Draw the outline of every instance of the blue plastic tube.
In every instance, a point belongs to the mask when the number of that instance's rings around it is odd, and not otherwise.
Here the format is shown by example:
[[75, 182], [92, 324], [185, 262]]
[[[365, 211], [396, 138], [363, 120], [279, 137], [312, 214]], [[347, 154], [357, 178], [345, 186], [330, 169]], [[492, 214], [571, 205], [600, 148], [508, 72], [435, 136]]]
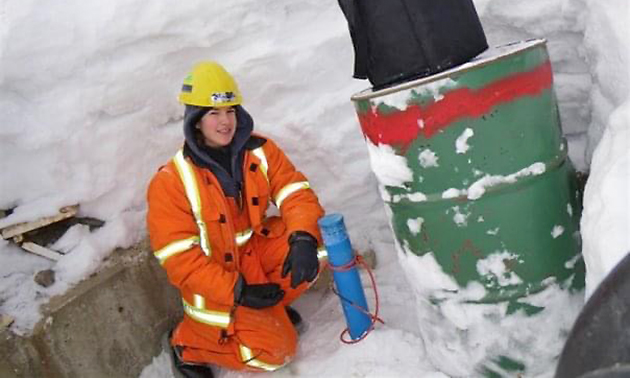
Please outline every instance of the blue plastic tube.
[[328, 254], [329, 263], [333, 269], [333, 277], [338, 293], [342, 297], [341, 302], [351, 340], [355, 340], [363, 336], [365, 332], [369, 329], [372, 323], [370, 316], [346, 302], [349, 301], [369, 312], [364, 292], [359, 274], [356, 265], [345, 271], [337, 271], [333, 268], [341, 267], [350, 263], [354, 258], [351, 244], [346, 229], [342, 214], [331, 214], [321, 218], [318, 222]]

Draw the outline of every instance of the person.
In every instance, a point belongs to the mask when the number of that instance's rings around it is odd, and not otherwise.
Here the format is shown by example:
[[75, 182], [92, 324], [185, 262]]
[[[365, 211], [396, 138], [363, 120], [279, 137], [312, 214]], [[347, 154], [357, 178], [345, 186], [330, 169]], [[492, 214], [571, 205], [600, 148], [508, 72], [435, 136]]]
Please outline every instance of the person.
[[[215, 366], [237, 370], [272, 371], [284, 366], [296, 353], [297, 335], [293, 323], [299, 323], [302, 317], [289, 305], [312, 284], [325, 264], [325, 251], [317, 247], [322, 243], [316, 221], [325, 213], [305, 176], [299, 172], [273, 140], [253, 132], [254, 121], [242, 105], [241, 94], [233, 77], [217, 62], [200, 62], [185, 79], [179, 98], [184, 105], [184, 147], [155, 174], [149, 185], [147, 221], [152, 250], [167, 274], [169, 281], [181, 291], [184, 318], [173, 330], [168, 341], [178, 374], [187, 377], [211, 377]], [[277, 207], [279, 215], [265, 216], [271, 201]]]

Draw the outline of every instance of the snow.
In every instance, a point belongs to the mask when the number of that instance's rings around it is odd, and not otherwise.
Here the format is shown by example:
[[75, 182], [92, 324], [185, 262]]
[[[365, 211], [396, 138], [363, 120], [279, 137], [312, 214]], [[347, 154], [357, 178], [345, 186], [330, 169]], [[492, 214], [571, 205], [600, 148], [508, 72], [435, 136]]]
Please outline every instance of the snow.
[[506, 176], [496, 175], [487, 175], [473, 183], [466, 191], [469, 199], [473, 200], [481, 198], [487, 189], [497, 185], [516, 182], [520, 178], [535, 175], [539, 175], [545, 172], [546, 168], [544, 163], [537, 162], [515, 173]]
[[497, 235], [500, 230], [500, 227], [497, 227], [497, 228], [486, 231], [486, 234], [491, 235]]
[[[42, 3], [31, 0], [5, 0], [0, 6], [0, 115], [0, 209], [14, 208], [12, 215], [0, 220], [0, 227], [54, 213], [62, 206], [80, 204], [80, 215], [103, 219], [106, 225], [92, 232], [77, 224], [54, 247], [68, 253], [56, 264], [24, 252], [6, 241], [0, 241], [0, 312], [17, 318], [11, 330], [26, 335], [40, 318], [39, 306], [94, 272], [114, 248], [130, 246], [145, 238], [145, 188], [152, 174], [174, 154], [182, 142], [182, 108], [175, 99], [184, 75], [196, 60], [217, 59], [235, 75], [259, 132], [272, 136], [307, 176], [328, 212], [343, 212], [355, 249], [376, 251], [379, 263], [376, 275], [385, 325], [381, 325], [361, 343], [347, 347], [337, 339], [345, 324], [337, 298], [329, 293], [310, 293], [297, 304], [309, 324], [294, 362], [272, 376], [409, 376], [438, 377], [470, 375], [472, 367], [485, 357], [483, 351], [510, 348], [532, 368], [531, 376], [550, 376], [567, 331], [583, 303], [580, 295], [568, 296], [553, 282], [548, 289], [526, 299], [533, 305], [546, 306], [544, 323], [539, 316], [502, 316], [506, 311], [501, 304], [483, 306], [464, 303], [460, 298], [479, 299], [484, 295], [481, 285], [461, 288], [440, 268], [430, 252], [418, 258], [392, 240], [388, 211], [382, 204], [383, 185], [403, 187], [414, 178], [405, 160], [387, 145], [374, 146], [363, 140], [349, 96], [366, 88], [369, 83], [352, 79], [353, 53], [345, 21], [336, 3], [312, 0], [215, 2], [192, 0], [180, 3], [127, 1]], [[491, 45], [536, 38], [547, 38], [563, 127], [569, 143], [569, 154], [577, 169], [590, 170], [581, 225], [587, 271], [587, 296], [630, 249], [630, 25], [630, 6], [627, 0], [534, 0], [526, 1], [474, 0]], [[475, 200], [490, 186], [510, 179], [479, 174], [481, 179], [467, 188], [452, 188], [444, 198], [466, 195]], [[143, 377], [171, 377], [164, 353], [144, 370]], [[37, 287], [32, 278], [36, 271], [55, 269], [57, 282], [49, 288]], [[428, 304], [428, 292], [443, 299], [440, 312]], [[411, 232], [422, 229], [420, 217], [407, 223]], [[448, 81], [436, 83], [433, 94], [439, 101], [439, 90]], [[375, 299], [363, 276], [369, 304]], [[251, 376], [234, 372], [221, 372], [222, 377]], [[409, 200], [422, 200], [422, 193], [409, 193]], [[407, 106], [393, 97], [391, 106]], [[499, 272], [494, 263], [487, 266], [488, 272]], [[424, 156], [429, 167], [438, 160]]]
[[470, 215], [470, 213], [462, 213], [460, 209], [460, 206], [455, 206], [450, 209], [452, 210], [454, 214], [453, 218], [453, 222], [456, 223], [458, 227], [463, 227], [467, 226], [467, 219]]
[[467, 192], [465, 189], [461, 190], [454, 188], [449, 188], [442, 193], [442, 198], [446, 199], [455, 198], [461, 196], [466, 196]]
[[391, 196], [391, 199], [383, 199], [387, 202], [390, 202], [397, 203], [404, 199], [405, 199], [411, 202], [422, 202], [427, 200], [427, 196], [423, 193], [419, 192], [413, 192], [415, 193], [405, 194], [398, 194]]
[[419, 217], [415, 219], [408, 219], [407, 221], [407, 225], [410, 231], [413, 235], [416, 235], [421, 231], [424, 220], [422, 217]]
[[[418, 88], [412, 90], [417, 92], [419, 89], [421, 95], [426, 94], [433, 96], [434, 101], [437, 102], [443, 98], [442, 91], [456, 86], [457, 84], [455, 81], [449, 78], [445, 78], [428, 83]], [[409, 104], [408, 103], [409, 95], [403, 91], [397, 91], [380, 97], [374, 102], [375, 106], [382, 104], [396, 108], [402, 111], [406, 109]], [[422, 128], [423, 128], [423, 125], [418, 125]]]
[[407, 164], [407, 160], [402, 156], [398, 155], [394, 149], [388, 145], [380, 145], [376, 146], [369, 141], [366, 141], [371, 166], [376, 177], [381, 185], [395, 187], [404, 187], [404, 182], [409, 182], [413, 180], [413, 172]]
[[459, 154], [464, 154], [471, 148], [468, 144], [468, 139], [474, 136], [474, 132], [471, 128], [466, 128], [462, 134], [456, 139], [456, 153]]
[[592, 172], [585, 191], [585, 200], [583, 216], [581, 226], [584, 244], [583, 249], [587, 270], [586, 282], [587, 286], [587, 297], [591, 294], [605, 276], [630, 250], [630, 100], [611, 115], [609, 124], [593, 157]]
[[446, 199], [464, 196], [471, 200], [476, 200], [482, 197], [485, 193], [487, 189], [503, 184], [515, 183], [520, 178], [535, 175], [542, 175], [546, 170], [545, 163], [537, 162], [529, 166], [509, 175], [491, 175], [487, 174], [473, 183], [467, 188], [460, 189], [454, 188], [449, 188], [442, 193], [442, 198]]
[[555, 225], [552, 230], [551, 233], [552, 237], [555, 239], [557, 238], [564, 233], [564, 227], [559, 225]]
[[438, 161], [439, 158], [437, 157], [436, 153], [429, 149], [424, 149], [419, 155], [419, 159], [420, 165], [424, 168], [434, 167], [438, 167], [439, 166]]
[[585, 15], [586, 23], [584, 42], [584, 50], [590, 63], [589, 67], [594, 84], [590, 91], [592, 106], [592, 122], [588, 130], [587, 155], [592, 155], [591, 174], [586, 186], [584, 202], [584, 210], [581, 224], [584, 258], [587, 266], [586, 291], [587, 298], [611, 269], [630, 251], [630, 75], [630, 41], [627, 37], [630, 33], [630, 4], [623, 0], [612, 0], [604, 6], [591, 6]]
[[435, 103], [443, 99], [442, 91], [454, 87], [458, 84], [455, 81], [449, 78], [444, 79], [436, 80], [423, 86], [418, 89], [422, 91], [421, 95], [425, 92], [433, 96]]
[[[546, 306], [543, 311], [530, 317], [519, 311], [506, 317], [507, 302], [482, 304], [474, 302], [484, 297], [486, 291], [479, 282], [471, 282], [466, 288], [460, 288], [449, 275], [444, 273], [431, 252], [420, 257], [413, 255], [404, 247], [397, 246], [400, 264], [407, 277], [414, 277], [415, 313], [418, 319], [419, 331], [426, 347], [427, 358], [440, 371], [451, 377], [479, 375], [480, 371], [474, 371], [480, 363], [508, 376], [515, 376], [514, 372], [505, 372], [493, 363], [493, 359], [504, 353], [525, 363], [529, 368], [527, 376], [537, 377], [550, 376], [554, 372], [549, 368], [554, 366], [554, 351], [560, 351], [569, 328], [582, 303], [581, 295], [569, 295], [556, 283], [551, 283], [546, 290], [519, 300], [520, 303], [536, 306]], [[517, 276], [505, 273], [504, 259], [511, 259], [511, 253], [505, 251], [499, 252], [477, 266], [478, 270], [488, 275], [488, 279], [507, 285], [520, 280]]]
[[382, 97], [381, 102], [386, 105], [397, 109], [401, 111], [406, 110], [408, 105], [407, 101], [409, 97], [406, 93], [402, 92], [396, 92]]
[[506, 261], [518, 259], [518, 255], [511, 253], [508, 251], [503, 251], [494, 253], [483, 259], [478, 260], [476, 268], [479, 274], [485, 276], [491, 275], [497, 282], [499, 286], [503, 286], [516, 285], [522, 283], [522, 281], [514, 271], [508, 271], [505, 262]]

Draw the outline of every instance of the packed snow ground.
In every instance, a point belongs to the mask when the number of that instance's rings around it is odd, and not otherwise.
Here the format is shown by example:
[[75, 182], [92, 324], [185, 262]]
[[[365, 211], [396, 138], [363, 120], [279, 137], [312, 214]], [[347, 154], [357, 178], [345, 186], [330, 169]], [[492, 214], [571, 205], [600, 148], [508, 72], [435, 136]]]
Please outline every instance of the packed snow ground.
[[[78, 225], [55, 246], [69, 253], [56, 265], [0, 240], [0, 312], [17, 318], [12, 330], [27, 334], [39, 318], [38, 306], [96, 270], [112, 248], [130, 246], [145, 237], [145, 187], [153, 172], [173, 155], [181, 143], [182, 108], [175, 100], [182, 79], [195, 60], [218, 59], [236, 76], [258, 131], [273, 137], [308, 176], [327, 211], [344, 213], [352, 242], [358, 250], [374, 249], [380, 264], [377, 271], [384, 325], [355, 347], [340, 344], [337, 334], [345, 327], [337, 299], [329, 293], [312, 293], [297, 304], [311, 326], [302, 338], [296, 362], [272, 376], [408, 376], [445, 377], [432, 365], [418, 328], [416, 271], [430, 262], [404, 254], [395, 247], [350, 97], [369, 83], [351, 79], [353, 56], [346, 24], [336, 3], [312, 0], [215, 2], [211, 6], [200, 0], [177, 3], [128, 1], [43, 3], [32, 0], [4, 0], [0, 5], [0, 150], [0, 209], [14, 208], [13, 215], [0, 220], [0, 227], [54, 213], [59, 207], [81, 203], [81, 214], [106, 220], [106, 226], [93, 232]], [[592, 171], [586, 190], [582, 231], [587, 272], [587, 293], [591, 293], [608, 271], [630, 250], [630, 22], [630, 6], [626, 0], [535, 0], [525, 1], [475, 0], [476, 5], [491, 45], [533, 38], [547, 38], [564, 130], [569, 142], [569, 153], [577, 168]], [[538, 376], [549, 376], [553, 370], [553, 357], [562, 347], [562, 339], [539, 336], [535, 344], [546, 359], [539, 367]], [[557, 313], [557, 328], [569, 328], [582, 299], [565, 297], [563, 311]], [[46, 290], [31, 280], [35, 272], [50, 267], [56, 271], [57, 283]], [[144, 370], [143, 377], [170, 377], [164, 354]], [[429, 283], [442, 286], [444, 277], [434, 276]], [[248, 376], [233, 372], [221, 374], [227, 377]], [[407, 266], [408, 280], [399, 272]], [[461, 359], [473, 358], [462, 353]]]

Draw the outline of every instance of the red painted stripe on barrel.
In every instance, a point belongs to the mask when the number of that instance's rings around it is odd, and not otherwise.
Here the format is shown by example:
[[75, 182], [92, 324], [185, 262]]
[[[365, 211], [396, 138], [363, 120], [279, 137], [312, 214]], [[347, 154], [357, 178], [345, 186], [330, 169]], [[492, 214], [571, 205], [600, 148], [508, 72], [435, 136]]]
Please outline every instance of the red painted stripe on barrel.
[[[425, 138], [430, 138], [440, 130], [465, 117], [477, 118], [491, 111], [492, 108], [503, 103], [510, 102], [525, 96], [537, 96], [552, 85], [553, 79], [550, 61], [546, 62], [530, 71], [518, 73], [499, 80], [479, 89], [462, 88], [446, 93], [442, 99], [423, 107], [416, 105], [408, 106], [405, 111], [398, 111], [388, 114], [380, 114], [374, 109], [358, 116], [364, 135], [375, 145], [381, 144], [394, 145], [406, 150], [422, 131]], [[423, 121], [423, 128], [419, 127], [419, 121]]]

